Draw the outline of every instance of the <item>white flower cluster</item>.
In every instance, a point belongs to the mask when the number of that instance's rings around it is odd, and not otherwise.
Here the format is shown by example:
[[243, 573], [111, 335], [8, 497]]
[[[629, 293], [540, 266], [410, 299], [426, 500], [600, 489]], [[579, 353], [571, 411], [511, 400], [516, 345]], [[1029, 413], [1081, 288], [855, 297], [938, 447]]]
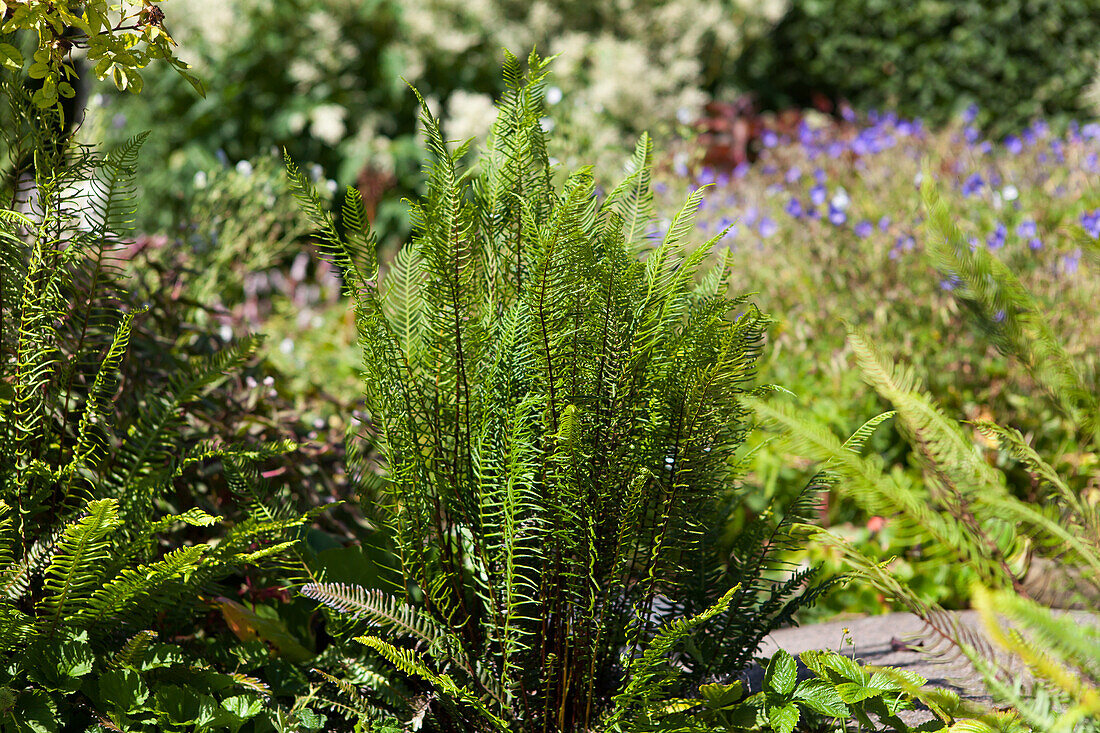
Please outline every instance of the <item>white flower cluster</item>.
[[[656, 133], [672, 128], [678, 121], [697, 119], [706, 98], [703, 88], [714, 68], [737, 57], [746, 33], [765, 29], [786, 11], [786, 0], [595, 0], [581, 4], [573, 0], [422, 0], [407, 6], [404, 13], [407, 30], [406, 59], [452, 54], [460, 64], [462, 56], [506, 47], [521, 55], [533, 47], [545, 55], [558, 54], [553, 75], [560, 91], [552, 112], [559, 139], [567, 149], [557, 151], [566, 158], [599, 156], [606, 150], [620, 159], [631, 138], [644, 130]], [[482, 137], [492, 121], [486, 100], [465, 93], [447, 104], [452, 120], [447, 132], [456, 137]]]
[[[427, 85], [426, 72], [453, 65], [458, 79], [463, 66], [482, 70], [499, 68], [502, 47], [524, 57], [532, 47], [544, 55], [558, 55], [553, 70], [556, 85], [546, 126], [555, 128], [556, 154], [571, 166], [582, 160], [601, 166], [601, 154], [620, 161], [639, 132], [660, 133], [697, 118], [706, 99], [705, 87], [720, 81], [722, 69], [737, 56], [747, 34], [763, 31], [786, 11], [787, 0], [563, 0], [422, 0], [399, 4], [399, 32], [387, 52], [389, 58], [400, 59], [397, 71], [412, 84]], [[309, 57], [287, 60], [292, 78], [305, 96], [323, 80], [335, 78], [355, 51], [338, 19], [356, 11], [355, 0], [313, 0], [301, 19], [317, 40]], [[235, 39], [250, 37], [240, 23], [279, 0], [164, 0], [172, 31], [185, 49], [195, 40], [205, 47], [232, 46]], [[338, 105], [322, 103], [308, 111], [298, 110], [288, 116], [291, 128], [331, 144], [349, 138], [377, 147], [380, 121]], [[494, 119], [491, 99], [483, 93], [441, 89], [445, 132], [451, 139], [484, 139]]]

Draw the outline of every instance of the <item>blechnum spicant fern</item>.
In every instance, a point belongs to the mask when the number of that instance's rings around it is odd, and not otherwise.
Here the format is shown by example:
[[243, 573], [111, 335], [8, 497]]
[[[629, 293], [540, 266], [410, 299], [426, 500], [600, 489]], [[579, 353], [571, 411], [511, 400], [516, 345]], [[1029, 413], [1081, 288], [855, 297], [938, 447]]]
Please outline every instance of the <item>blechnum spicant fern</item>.
[[[866, 382], [897, 410], [874, 418], [861, 433], [894, 416], [910, 444], [925, 481], [914, 485], [885, 470], [880, 458], [859, 456], [824, 427], [783, 403], [750, 400], [756, 412], [788, 433], [797, 452], [823, 462], [828, 482], [868, 513], [888, 516], [901, 536], [967, 569], [977, 580], [971, 600], [986, 621], [987, 637], [973, 634], [935, 604], [917, 596], [885, 569], [825, 530], [817, 530], [815, 537], [840, 549], [861, 577], [924, 618], [940, 649], [954, 644], [982, 671], [996, 700], [1014, 706], [1018, 720], [1037, 731], [1080, 731], [1100, 729], [1100, 635], [1096, 621], [1052, 612], [1051, 607], [1095, 611], [1100, 597], [1100, 509], [1077, 488], [1081, 477], [1062, 476], [1019, 431], [987, 420], [964, 426], [944, 413], [923, 389], [917, 374], [881, 353], [857, 328], [850, 329], [849, 343]], [[1080, 452], [1097, 450], [1100, 421], [1097, 380], [1067, 354], [1045, 317], [1045, 308], [1000, 260], [983, 248], [971, 249], [926, 173], [922, 192], [932, 234], [928, 244], [930, 259], [943, 275], [960, 278], [959, 296], [1000, 349], [1020, 360], [1057, 407], [1078, 426]], [[988, 456], [990, 450], [998, 450], [1005, 464], [1020, 466], [1031, 479], [1035, 500], [1023, 501], [1010, 491], [1005, 475]], [[1030, 689], [997, 662], [990, 641], [1007, 648], [1032, 670], [1039, 684]], [[1096, 257], [1096, 243], [1081, 235], [1078, 243]]]
[[579, 170], [557, 189], [542, 126], [547, 63], [532, 53], [526, 73], [511, 54], [504, 65], [507, 87], [487, 148], [472, 168], [462, 169], [468, 146], [447, 144], [426, 105], [421, 116], [429, 150], [426, 197], [412, 204], [415, 237], [380, 275], [359, 197], [349, 189], [340, 232], [297, 167], [287, 160], [293, 187], [321, 232], [327, 254], [340, 266], [356, 311], [373, 439], [385, 482], [380, 494], [403, 572], [403, 588], [393, 595], [333, 584], [308, 584], [302, 592], [346, 614], [358, 616], [389, 635], [360, 637], [424, 690], [399, 714], [445, 729], [575, 730], [631, 727], [649, 719], [669, 697], [690, 695], [701, 681], [730, 677], [750, 661], [762, 637], [814, 596], [812, 570], [767, 580], [808, 502], [790, 508], [781, 523], [760, 519], [742, 536], [733, 555], [720, 553], [716, 536], [736, 499], [737, 457], [749, 426], [742, 398], [750, 388], [768, 319], [744, 299], [726, 296], [727, 261], [706, 265], [719, 236], [697, 247], [687, 243], [703, 191], [693, 192], [663, 237], [655, 237], [649, 173], [652, 152], [649, 138], [640, 139], [623, 183], [601, 199], [589, 170]]
[[[135, 206], [134, 166], [142, 136], [106, 156], [51, 136], [60, 127], [48, 118], [58, 112], [30, 105], [20, 72], [0, 69], [0, 103], [19, 124], [4, 128], [8, 150], [34, 154], [33, 178], [18, 176], [0, 191], [0, 661], [0, 730], [57, 730], [57, 720], [81, 731], [98, 721], [115, 729], [145, 730], [186, 723], [166, 711], [217, 703], [212, 696], [242, 695], [238, 713], [220, 713], [223, 727], [238, 726], [260, 713], [264, 684], [210, 669], [197, 676], [189, 669], [203, 660], [159, 641], [160, 634], [201, 637], [198, 620], [209, 614], [202, 598], [218, 588], [215, 582], [287, 550], [307, 517], [268, 515], [259, 505], [250, 464], [288, 446], [235, 447], [186, 439], [189, 407], [252, 357], [260, 341], [247, 337], [212, 358], [195, 358], [163, 385], [120, 384], [120, 368], [142, 311], [127, 294], [120, 261]], [[218, 518], [197, 507], [174, 512], [177, 485], [193, 468], [221, 463], [235, 492], [252, 512], [206, 543]]]

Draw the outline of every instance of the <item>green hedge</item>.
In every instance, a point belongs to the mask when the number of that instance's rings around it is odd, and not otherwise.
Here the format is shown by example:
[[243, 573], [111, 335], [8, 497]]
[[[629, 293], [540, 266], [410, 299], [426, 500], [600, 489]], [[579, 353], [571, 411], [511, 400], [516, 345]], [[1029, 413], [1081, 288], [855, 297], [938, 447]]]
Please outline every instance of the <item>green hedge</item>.
[[892, 107], [901, 114], [941, 121], [974, 102], [981, 108], [978, 123], [994, 135], [1016, 131], [1038, 115], [1056, 120], [1083, 115], [1083, 92], [1095, 75], [1100, 32], [1100, 0], [913, 0], [793, 0], [790, 10], [771, 32], [751, 45], [739, 61], [738, 75], [744, 88], [754, 90], [765, 108], [811, 104], [814, 92], [849, 101], [858, 108]]

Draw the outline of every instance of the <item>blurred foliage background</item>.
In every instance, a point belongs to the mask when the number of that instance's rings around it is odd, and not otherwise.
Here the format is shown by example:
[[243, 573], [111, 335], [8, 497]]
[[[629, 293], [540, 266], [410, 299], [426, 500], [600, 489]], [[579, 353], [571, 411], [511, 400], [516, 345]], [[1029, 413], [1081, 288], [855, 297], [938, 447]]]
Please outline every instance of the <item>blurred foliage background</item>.
[[[225, 334], [261, 329], [270, 336], [262, 370], [278, 397], [277, 411], [320, 462], [316, 472], [285, 468], [306, 482], [302, 493], [345, 498], [357, 472], [335, 472], [360, 394], [354, 329], [335, 274], [309, 250], [309, 229], [288, 195], [281, 160], [284, 147], [330, 193], [355, 185], [364, 195], [386, 259], [410, 229], [402, 198], [420, 190], [422, 153], [410, 83], [422, 91], [453, 139], [484, 139], [500, 85], [501, 48], [557, 54], [545, 126], [555, 128], [553, 156], [566, 169], [592, 162], [598, 181], [616, 180], [640, 131], [658, 139], [658, 199], [665, 216], [688, 188], [716, 184], [703, 206], [700, 240], [733, 223], [734, 288], [750, 292], [776, 320], [761, 381], [785, 385], [839, 432], [849, 433], [883, 406], [852, 370], [841, 318], [866, 327], [888, 351], [915, 366], [938, 401], [957, 418], [993, 418], [1021, 429], [1087, 492], [1099, 492], [1096, 456], [1080, 448], [1077, 434], [1044, 394], [1003, 356], [922, 255], [923, 230], [916, 181], [925, 159], [969, 223], [975, 240], [1009, 262], [1048, 304], [1073, 353], [1096, 365], [1096, 284], [1082, 273], [1076, 239], [1096, 229], [1098, 130], [1087, 125], [1095, 112], [1100, 0], [921, 0], [909, 4], [869, 0], [538, 0], [430, 0], [414, 4], [385, 0], [165, 0], [166, 26], [207, 88], [205, 99], [169, 69], [149, 69], [141, 96], [103, 89], [89, 97], [81, 136], [116, 143], [144, 129], [153, 130], [141, 159], [141, 284], [189, 307], [187, 321]], [[953, 607], [968, 604], [968, 577], [894, 543], [889, 523], [833, 502], [821, 506], [821, 518], [882, 560], [899, 554], [894, 568], [927, 597]], [[812, 470], [769, 444], [754, 455], [741, 517], [751, 516], [800, 489]], [[868, 588], [837, 589], [819, 612], [883, 611], [890, 605]], [[905, 480], [920, 481], [903, 439], [884, 429], [871, 444]], [[352, 512], [342, 542], [371, 529], [370, 522]], [[1025, 497], [1032, 488], [1021, 473], [1013, 490]], [[837, 562], [823, 549], [810, 559]], [[266, 415], [255, 424], [275, 429]]]

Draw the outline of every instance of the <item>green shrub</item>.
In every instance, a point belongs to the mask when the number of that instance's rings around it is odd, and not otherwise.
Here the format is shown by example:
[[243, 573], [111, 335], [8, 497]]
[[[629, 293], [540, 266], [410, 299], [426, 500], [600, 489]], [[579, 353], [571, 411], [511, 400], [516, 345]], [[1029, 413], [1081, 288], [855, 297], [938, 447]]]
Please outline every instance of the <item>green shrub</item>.
[[[115, 121], [126, 120], [126, 128], [154, 130], [142, 175], [143, 185], [162, 207], [142, 214], [140, 229], [164, 231], [179, 221], [188, 221], [192, 176], [286, 148], [297, 161], [320, 165], [325, 176], [346, 185], [393, 187], [372, 222], [388, 245], [408, 233], [409, 223], [399, 196], [419, 190], [422, 147], [417, 130], [417, 110], [401, 79], [417, 86], [441, 116], [447, 139], [485, 136], [491, 123], [493, 101], [504, 91], [497, 72], [501, 47], [536, 47], [545, 53], [559, 54], [569, 73], [561, 77], [560, 101], [546, 111], [557, 126], [551, 154], [573, 166], [577, 157], [617, 165], [642, 130], [673, 130], [678, 113], [694, 119], [710, 89], [721, 85], [745, 35], [763, 27], [781, 11], [783, 2], [757, 4], [736, 0], [633, 0], [625, 12], [622, 2], [559, 0], [535, 3], [496, 0], [474, 3], [439, 0], [424, 2], [321, 0], [188, 0], [168, 9], [168, 24], [187, 49], [186, 56], [209, 89], [203, 101], [177, 76], [150, 70], [147, 95], [104, 95], [91, 100], [88, 129], [116, 136]], [[368, 195], [368, 212], [378, 202]]]
[[1095, 39], [1100, 28], [1100, 4], [1095, 0], [988, 0], [893, 2], [889, 0], [794, 0], [788, 13], [769, 34], [747, 49], [739, 61], [739, 80], [769, 107], [812, 106], [814, 93], [848, 100], [859, 108], [894, 109], [904, 115], [941, 123], [970, 103], [980, 106], [979, 124], [997, 135], [1017, 132], [1037, 116], [1064, 122], [1087, 111], [1083, 95], [1095, 73], [1097, 48]]
[[[310, 515], [264, 505], [265, 488], [252, 466], [289, 446], [244, 446], [221, 440], [202, 441], [203, 398], [252, 357], [262, 340], [248, 336], [214, 354], [145, 362], [143, 370], [126, 371], [122, 365], [146, 309], [128, 294], [119, 260], [129, 247], [135, 202], [134, 170], [143, 135], [105, 156], [57, 137], [57, 108], [35, 103], [21, 68], [0, 70], [0, 103], [18, 124], [2, 129], [7, 142], [34, 153], [33, 179], [22, 176], [0, 189], [0, 658], [0, 731], [82, 731], [98, 726], [130, 730], [239, 730], [245, 725], [288, 730], [319, 728], [321, 718], [305, 709], [292, 714], [273, 704], [272, 695], [294, 695], [282, 679], [271, 685], [251, 673], [312, 654], [287, 642], [285, 626], [276, 619], [261, 627], [247, 608], [240, 634], [250, 630], [253, 644], [239, 644], [213, 623], [212, 608], [230, 620], [232, 585], [246, 577], [261, 581], [294, 546]], [[219, 467], [224, 475], [222, 518], [202, 509], [197, 490]]]
[[752, 379], [767, 319], [746, 301], [725, 296], [726, 267], [700, 268], [712, 244], [687, 249], [701, 192], [690, 197], [663, 239], [651, 239], [650, 142], [642, 136], [624, 182], [600, 200], [588, 168], [555, 187], [540, 119], [544, 115], [545, 63], [532, 54], [526, 78], [510, 54], [504, 70], [508, 86], [486, 151], [472, 171], [459, 170], [467, 147], [449, 148], [426, 104], [421, 115], [430, 151], [427, 196], [413, 205], [416, 236], [380, 278], [359, 197], [349, 190], [341, 235], [302, 173], [291, 164], [289, 174], [344, 277], [357, 317], [372, 438], [384, 471], [376, 493], [403, 572], [395, 594], [338, 583], [307, 584], [302, 593], [375, 628], [358, 639], [398, 669], [408, 696], [389, 713], [434, 728], [582, 729], [646, 725], [670, 699], [707, 680], [730, 677], [749, 663], [762, 638], [822, 590], [813, 568], [782, 573], [781, 552], [797, 540], [786, 529], [810, 507], [811, 489], [777, 522], [767, 515], [747, 527], [730, 548], [718, 540], [726, 516], [737, 503], [738, 453], [748, 429], [742, 401]]

